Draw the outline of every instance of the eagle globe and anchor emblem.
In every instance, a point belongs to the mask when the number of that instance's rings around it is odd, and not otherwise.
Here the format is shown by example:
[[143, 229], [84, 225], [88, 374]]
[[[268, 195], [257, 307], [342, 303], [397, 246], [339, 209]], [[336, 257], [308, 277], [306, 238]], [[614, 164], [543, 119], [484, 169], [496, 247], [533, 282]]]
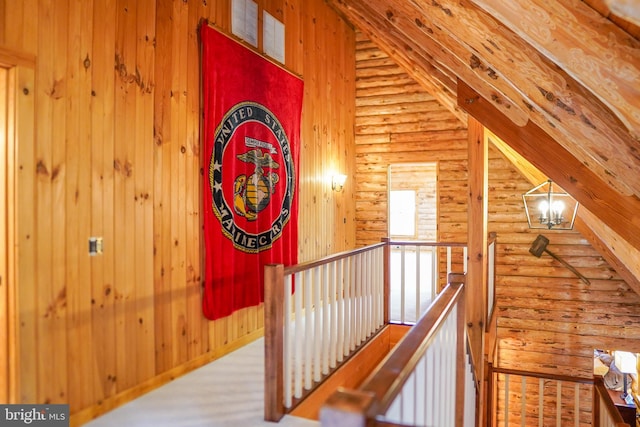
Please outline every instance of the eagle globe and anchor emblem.
[[280, 166], [272, 157], [269, 153], [263, 153], [258, 149], [253, 149], [243, 154], [237, 155], [237, 158], [244, 162], [255, 164], [255, 171], [247, 178], [245, 174], [237, 176], [234, 182], [234, 210], [249, 221], [255, 221], [258, 213], [268, 206], [271, 196], [275, 191], [275, 185], [279, 180], [278, 174], [274, 172], [265, 172], [265, 168], [276, 169]]
[[[288, 138], [276, 116], [263, 105], [253, 102], [242, 102], [232, 107], [224, 116], [217, 128], [214, 137], [215, 142], [209, 169], [209, 179], [212, 192], [213, 212], [220, 222], [223, 234], [233, 242], [234, 247], [248, 253], [256, 253], [271, 248], [273, 242], [279, 238], [290, 217], [295, 183], [295, 172]], [[224, 154], [238, 129], [247, 122], [254, 122], [266, 127], [275, 138], [277, 145], [248, 136], [244, 137], [243, 145], [247, 148], [234, 156], [237, 160], [255, 166], [251, 174], [239, 174], [233, 178], [233, 199], [224, 197], [222, 178], [224, 166], [231, 162], [232, 158], [224, 159]], [[272, 203], [272, 196], [277, 193], [282, 195], [282, 204], [278, 210], [269, 209], [280, 213], [266, 225], [260, 224], [261, 229], [256, 232], [248, 232], [236, 219], [236, 215], [242, 217], [249, 223], [258, 221], [259, 213]], [[282, 167], [284, 174], [273, 171]], [[281, 164], [274, 158], [282, 158]], [[233, 142], [239, 144], [240, 137]]]

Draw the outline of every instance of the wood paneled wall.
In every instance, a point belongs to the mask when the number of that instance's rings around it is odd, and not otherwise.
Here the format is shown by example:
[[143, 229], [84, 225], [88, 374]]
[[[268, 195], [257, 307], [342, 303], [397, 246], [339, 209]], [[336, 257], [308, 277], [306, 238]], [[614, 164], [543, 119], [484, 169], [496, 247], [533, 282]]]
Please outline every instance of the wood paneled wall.
[[[575, 231], [542, 231], [550, 240], [549, 250], [562, 257], [591, 280], [591, 285], [586, 285], [546, 253], [537, 258], [528, 251], [538, 232], [528, 228], [521, 195], [533, 187], [490, 143], [489, 156], [489, 230], [497, 233], [497, 265], [498, 365], [502, 367], [585, 377], [591, 376], [593, 365], [593, 348], [640, 350], [640, 299], [583, 237]], [[373, 44], [357, 34], [356, 165], [357, 172], [356, 201], [357, 244], [362, 245], [379, 241], [387, 232], [387, 168], [389, 164], [428, 161], [438, 161], [438, 203], [439, 240], [464, 242], [467, 238], [467, 151], [465, 127], [439, 105]]]
[[[35, 56], [35, 143], [18, 147], [19, 191], [34, 197], [16, 206], [16, 216], [34, 219], [24, 223], [17, 240], [30, 243], [18, 248], [19, 362], [17, 401], [32, 403], [69, 403], [76, 424], [262, 335], [262, 308], [251, 308], [214, 322], [206, 321], [201, 310], [203, 260], [201, 200], [202, 172], [200, 133], [199, 49], [196, 29], [202, 18], [230, 33], [230, 0], [188, 2], [180, 0], [100, 0], [72, 1], [0, 0], [0, 48], [5, 56]], [[321, 0], [258, 0], [258, 5], [285, 23], [286, 66], [305, 80], [300, 176], [300, 261], [355, 247], [353, 183], [354, 165], [355, 33]], [[89, 257], [87, 248], [90, 235], [104, 237], [104, 255]], [[350, 176], [342, 194], [331, 191], [331, 170]]]
[[358, 32], [356, 47], [356, 170], [357, 174], [356, 191], [356, 241], [359, 246], [378, 242], [388, 234], [388, 170], [390, 164], [411, 164], [427, 162], [437, 162], [437, 186], [438, 240], [449, 242], [466, 242], [466, 218], [467, 152], [466, 127], [409, 77], [404, 71], [362, 34]]

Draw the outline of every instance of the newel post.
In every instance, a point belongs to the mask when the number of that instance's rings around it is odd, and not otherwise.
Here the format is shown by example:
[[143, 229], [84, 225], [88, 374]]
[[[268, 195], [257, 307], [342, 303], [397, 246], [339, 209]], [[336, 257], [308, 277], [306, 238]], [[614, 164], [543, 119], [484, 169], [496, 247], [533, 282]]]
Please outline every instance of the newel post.
[[463, 286], [462, 296], [457, 300], [457, 311], [456, 328], [457, 332], [456, 353], [456, 411], [455, 425], [460, 427], [464, 425], [465, 407], [465, 389], [466, 385], [465, 376], [465, 372], [466, 334], [465, 335], [466, 327], [465, 294], [466, 292], [466, 274], [462, 273], [452, 273], [448, 273], [448, 280], [449, 285]]
[[277, 422], [283, 417], [285, 412], [284, 401], [284, 384], [283, 363], [284, 341], [284, 267], [281, 263], [277, 265], [265, 265], [264, 270], [264, 327], [265, 343], [264, 347], [265, 355], [265, 390], [264, 399], [265, 405], [264, 414], [265, 420]]
[[374, 403], [374, 394], [370, 392], [365, 392], [357, 390], [349, 390], [340, 388], [330, 396], [320, 410], [320, 423], [322, 427], [366, 427], [368, 423], [368, 414]]

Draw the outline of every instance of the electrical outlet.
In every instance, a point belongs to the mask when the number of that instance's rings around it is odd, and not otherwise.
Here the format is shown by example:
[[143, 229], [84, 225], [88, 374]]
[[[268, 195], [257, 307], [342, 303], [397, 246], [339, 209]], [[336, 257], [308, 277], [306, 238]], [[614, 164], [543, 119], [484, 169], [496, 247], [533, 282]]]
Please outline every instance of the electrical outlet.
[[101, 237], [90, 237], [89, 240], [89, 255], [93, 256], [102, 254], [103, 252], [103, 238]]

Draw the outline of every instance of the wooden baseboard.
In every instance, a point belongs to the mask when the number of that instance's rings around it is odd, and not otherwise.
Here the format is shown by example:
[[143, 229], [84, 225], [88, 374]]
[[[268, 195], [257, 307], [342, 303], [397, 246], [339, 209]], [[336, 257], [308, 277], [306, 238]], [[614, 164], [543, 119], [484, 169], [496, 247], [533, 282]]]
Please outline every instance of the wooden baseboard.
[[229, 353], [262, 337], [265, 329], [261, 328], [226, 345], [213, 350], [181, 365], [164, 372], [138, 385], [117, 394], [94, 405], [84, 409], [70, 416], [70, 427], [80, 426], [94, 419], [103, 414], [127, 403], [183, 375], [209, 363]]

